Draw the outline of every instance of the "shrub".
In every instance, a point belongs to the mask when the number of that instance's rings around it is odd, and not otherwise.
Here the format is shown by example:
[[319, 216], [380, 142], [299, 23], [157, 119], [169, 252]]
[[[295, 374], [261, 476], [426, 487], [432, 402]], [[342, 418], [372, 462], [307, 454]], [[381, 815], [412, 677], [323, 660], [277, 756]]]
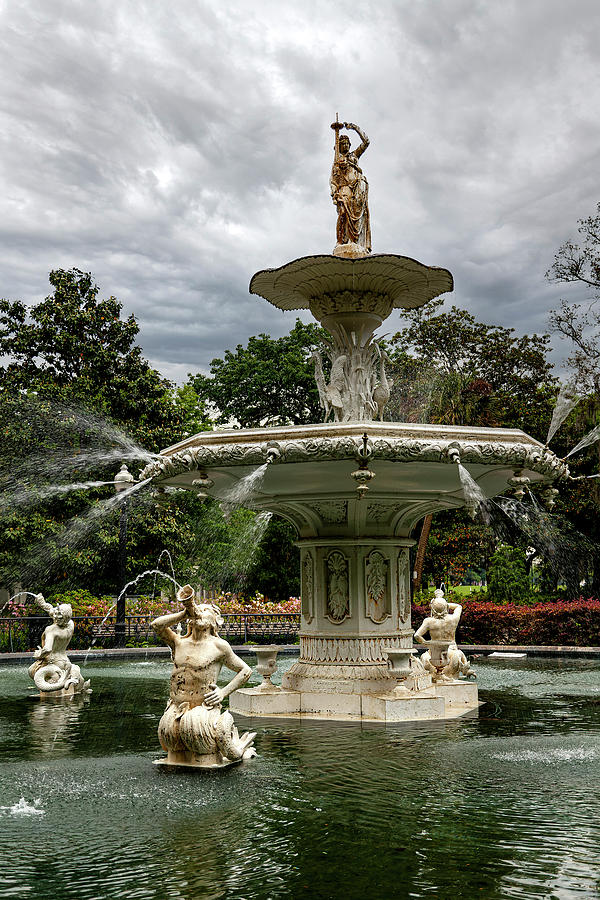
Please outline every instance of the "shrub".
[[[71, 605], [74, 616], [105, 616], [115, 601], [115, 598], [107, 595], [99, 597], [95, 596], [88, 589], [73, 589], [66, 591], [53, 594], [47, 598], [51, 604], [55, 606], [62, 603], [66, 603]], [[35, 607], [39, 613], [39, 607]]]
[[[512, 603], [502, 604], [467, 602], [464, 606], [457, 636], [461, 644], [502, 644], [600, 646], [600, 599], [580, 599], [568, 601], [559, 600], [527, 606]], [[413, 605], [413, 626], [416, 630], [428, 613], [428, 608]]]

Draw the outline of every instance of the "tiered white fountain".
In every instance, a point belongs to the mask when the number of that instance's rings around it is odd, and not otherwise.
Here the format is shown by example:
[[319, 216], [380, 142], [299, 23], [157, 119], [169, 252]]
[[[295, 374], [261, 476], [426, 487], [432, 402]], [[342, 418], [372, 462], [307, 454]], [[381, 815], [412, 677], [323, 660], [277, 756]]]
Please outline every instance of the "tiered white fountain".
[[[385, 372], [385, 354], [372, 335], [394, 309], [415, 308], [454, 288], [451, 273], [398, 255], [371, 255], [366, 181], [357, 161], [369, 141], [355, 125], [336, 123], [336, 148], [331, 180], [332, 195], [338, 211], [337, 242], [333, 255], [308, 256], [253, 275], [249, 289], [283, 310], [309, 309], [331, 336], [329, 381], [325, 379], [319, 354], [315, 355], [316, 374], [326, 424], [203, 432], [164, 450], [161, 461], [149, 465], [142, 475], [173, 486], [202, 491], [217, 499], [225, 498], [236, 484], [262, 465], [265, 473], [251, 499], [253, 508], [277, 514], [295, 525], [301, 554], [301, 618], [300, 657], [283, 678], [282, 688], [239, 689], [230, 697], [230, 710], [251, 715], [395, 721], [452, 717], [478, 707], [476, 684], [459, 678], [470, 670], [454, 651], [453, 639], [457, 620], [456, 609], [432, 611], [449, 622], [440, 630], [432, 619], [430, 650], [425, 666], [414, 656], [411, 622], [410, 557], [413, 529], [426, 514], [466, 505], [457, 464], [464, 465], [486, 498], [531, 481], [551, 481], [567, 473], [565, 465], [541, 444], [519, 430], [385, 423], [382, 415], [391, 390]], [[342, 127], [358, 131], [363, 143], [352, 153], [347, 136], [339, 136]]]

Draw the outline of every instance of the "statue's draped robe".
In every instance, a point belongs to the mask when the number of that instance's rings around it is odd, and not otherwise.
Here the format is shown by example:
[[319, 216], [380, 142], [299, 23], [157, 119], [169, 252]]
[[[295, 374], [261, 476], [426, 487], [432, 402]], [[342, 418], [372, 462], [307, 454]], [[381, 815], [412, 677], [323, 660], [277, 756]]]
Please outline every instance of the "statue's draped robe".
[[356, 154], [349, 153], [345, 156], [340, 156], [333, 164], [330, 181], [332, 194], [337, 204], [338, 214], [336, 234], [338, 244], [354, 243], [362, 247], [367, 251], [371, 251], [371, 240], [370, 221], [368, 205], [368, 183], [359, 166]]

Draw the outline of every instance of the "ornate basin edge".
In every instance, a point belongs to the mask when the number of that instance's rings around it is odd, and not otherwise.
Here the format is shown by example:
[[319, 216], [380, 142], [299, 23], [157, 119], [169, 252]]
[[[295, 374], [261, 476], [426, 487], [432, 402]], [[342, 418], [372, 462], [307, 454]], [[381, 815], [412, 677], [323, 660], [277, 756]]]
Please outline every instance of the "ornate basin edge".
[[[140, 475], [140, 479], [152, 479], [159, 482], [187, 472], [216, 467], [259, 466], [271, 461], [276, 465], [319, 461], [356, 460], [360, 443], [359, 438], [350, 435], [335, 437], [316, 436], [286, 440], [245, 443], [240, 431], [240, 441], [191, 447], [167, 454], [147, 465]], [[568, 465], [548, 449], [537, 443], [466, 440], [372, 437], [372, 459], [402, 462], [443, 462], [454, 464], [448, 452], [450, 448], [457, 450], [462, 464], [499, 465], [534, 471], [549, 481], [569, 477]], [[276, 445], [277, 457], [273, 462], [273, 449]]]

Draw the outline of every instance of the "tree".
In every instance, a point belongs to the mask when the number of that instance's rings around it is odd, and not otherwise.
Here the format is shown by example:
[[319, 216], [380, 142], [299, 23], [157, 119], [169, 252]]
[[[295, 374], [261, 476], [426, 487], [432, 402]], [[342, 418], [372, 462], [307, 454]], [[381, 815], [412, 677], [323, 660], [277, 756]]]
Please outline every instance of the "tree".
[[395, 380], [393, 401], [408, 411], [415, 383], [417, 387], [414, 413], [418, 416], [426, 412], [428, 421], [443, 424], [453, 424], [521, 427], [538, 438], [546, 426], [550, 413], [550, 402], [556, 380], [551, 375], [552, 367], [548, 359], [549, 335], [516, 336], [514, 330], [479, 322], [469, 313], [454, 306], [448, 312], [439, 312], [443, 302], [440, 298], [417, 310], [405, 310], [400, 314], [410, 323], [394, 335], [390, 343]]
[[578, 284], [591, 290], [590, 303], [585, 306], [579, 303], [573, 304], [561, 299], [560, 308], [549, 313], [551, 330], [572, 343], [572, 351], [567, 361], [574, 372], [579, 390], [600, 395], [600, 311], [596, 305], [600, 297], [600, 206], [599, 202], [596, 215], [580, 220], [578, 230], [583, 239], [579, 244], [570, 240], [565, 242], [556, 253], [553, 264], [545, 275], [551, 282]]
[[[516, 336], [514, 330], [479, 322], [469, 313], [454, 306], [447, 312], [440, 311], [444, 301], [440, 298], [416, 310], [404, 310], [401, 314], [409, 323], [389, 341], [388, 353], [391, 357], [394, 386], [390, 405], [393, 417], [406, 421], [427, 421], [431, 423], [520, 427], [539, 439], [545, 435], [550, 415], [555, 382], [548, 359], [548, 335]], [[429, 539], [433, 516], [426, 516], [421, 529], [416, 556], [414, 588], [418, 590], [421, 583], [427, 543], [431, 552], [441, 557], [427, 562], [425, 569], [440, 581], [449, 570], [453, 579], [470, 566], [478, 564], [479, 538], [472, 539], [460, 516], [449, 514], [436, 517], [436, 528]], [[452, 552], [457, 552], [456, 535], [461, 535], [459, 552], [454, 566], [445, 561], [440, 549], [446, 545]]]
[[526, 555], [524, 549], [512, 546], [501, 545], [493, 555], [487, 572], [488, 582], [488, 591], [490, 598], [493, 602], [501, 604], [514, 603], [518, 604], [525, 603], [531, 599], [531, 585], [526, 566]]
[[[576, 285], [589, 291], [589, 303], [571, 303], [561, 298], [559, 309], [552, 310], [549, 318], [551, 330], [570, 343], [570, 353], [566, 361], [571, 370], [576, 391], [585, 398], [567, 420], [556, 440], [559, 452], [568, 452], [582, 436], [597, 424], [600, 411], [600, 311], [598, 304], [600, 297], [600, 202], [594, 215], [578, 221], [580, 241], [568, 240], [560, 247], [546, 276], [551, 282]], [[597, 482], [584, 481], [569, 485], [562, 493], [559, 508], [576, 527], [597, 544], [600, 540], [600, 495]], [[600, 469], [600, 454], [597, 443], [569, 461], [573, 474], [580, 475], [596, 474]], [[593, 558], [592, 592], [596, 596], [600, 595], [600, 555], [596, 549]], [[572, 585], [570, 593], [578, 586]]]
[[91, 275], [76, 269], [51, 271], [49, 278], [55, 292], [30, 310], [20, 301], [0, 300], [0, 357], [8, 357], [8, 362], [0, 367], [0, 390], [10, 396], [19, 391], [35, 392], [40, 398], [58, 401], [65, 405], [84, 406], [106, 416], [115, 423], [126, 423], [135, 437], [150, 451], [173, 442], [183, 420], [172, 393], [172, 385], [150, 366], [134, 342], [139, 330], [135, 317], [121, 318], [122, 306], [114, 297], [98, 300], [99, 290]]
[[494, 536], [488, 527], [479, 522], [474, 522], [464, 509], [440, 512], [433, 519], [427, 547], [427, 555], [424, 567], [424, 579], [426, 583], [431, 578], [437, 586], [443, 582], [448, 586], [461, 583], [469, 569], [484, 570], [494, 548]]
[[246, 579], [246, 587], [249, 593], [260, 591], [273, 601], [284, 602], [291, 596], [300, 596], [300, 554], [296, 545], [297, 533], [291, 524], [281, 519], [273, 518], [270, 523], [260, 544], [257, 548], [253, 562]]
[[[139, 329], [133, 316], [121, 319], [122, 305], [113, 297], [101, 301], [91, 275], [75, 269], [51, 271], [49, 278], [55, 292], [29, 310], [21, 301], [0, 300], [0, 357], [6, 357], [0, 368], [0, 483], [1, 575], [4, 581], [26, 580], [29, 585], [64, 579], [81, 583], [98, 580], [115, 588], [117, 529], [108, 523], [105, 535], [99, 519], [88, 532], [88, 519], [95, 508], [113, 494], [113, 487], [55, 493], [56, 485], [91, 481], [111, 481], [122, 456], [133, 461], [178, 439], [187, 414], [170, 385], [144, 358], [134, 341]], [[148, 556], [155, 557], [162, 548], [159, 535], [147, 538]], [[135, 534], [130, 530], [130, 548], [135, 553]]]
[[321, 421], [322, 416], [310, 353], [320, 345], [324, 331], [315, 324], [305, 325], [298, 319], [289, 334], [275, 340], [266, 334], [250, 337], [246, 347], [239, 344], [234, 352], [227, 350], [223, 358], [214, 358], [211, 363], [211, 378], [202, 375], [190, 376], [190, 382], [200, 399], [213, 405], [218, 411], [217, 423], [237, 422], [241, 427], [255, 427], [267, 425], [302, 424]]

